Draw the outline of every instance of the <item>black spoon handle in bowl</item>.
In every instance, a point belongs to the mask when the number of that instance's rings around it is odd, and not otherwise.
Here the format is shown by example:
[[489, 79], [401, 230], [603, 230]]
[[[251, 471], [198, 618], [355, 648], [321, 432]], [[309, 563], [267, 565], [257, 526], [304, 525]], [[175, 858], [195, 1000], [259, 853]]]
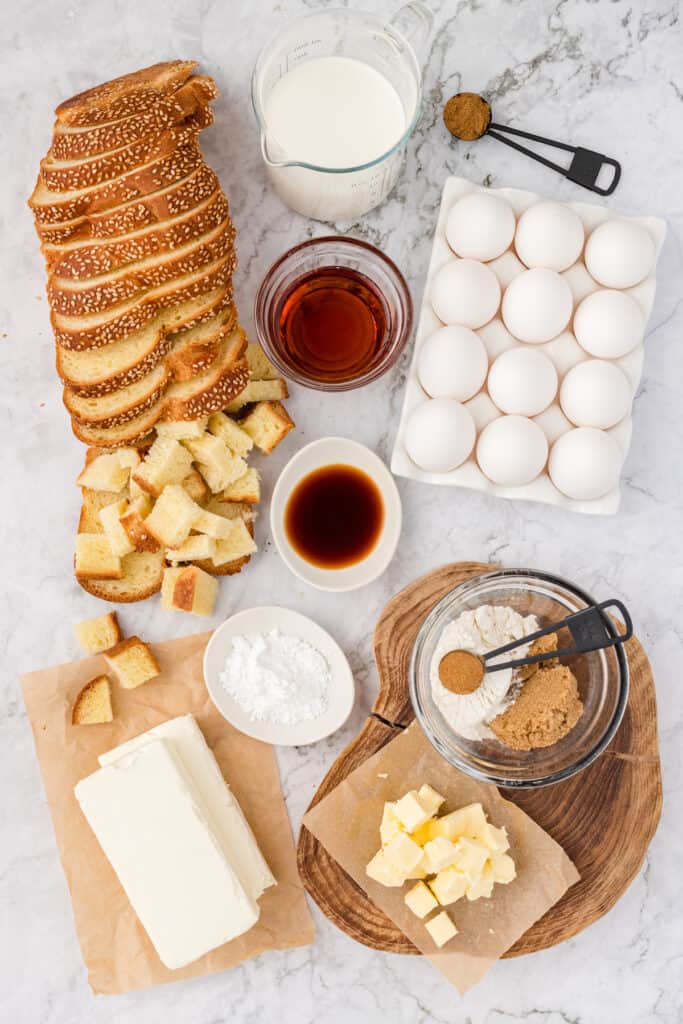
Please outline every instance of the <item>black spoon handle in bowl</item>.
[[[561, 174], [575, 183], [598, 194], [605, 196], [611, 195], [618, 185], [621, 175], [621, 167], [618, 161], [595, 151], [545, 138], [531, 133], [491, 122], [485, 133]], [[573, 154], [573, 159], [567, 169], [530, 149], [514, 141], [508, 135], [516, 136], [548, 146], [560, 149]], [[612, 167], [614, 172], [612, 180], [606, 188], [597, 185], [597, 180], [604, 165]]]
[[[622, 644], [633, 636], [633, 625], [629, 612], [623, 603], [617, 599], [610, 599], [598, 604], [589, 606], [522, 638], [513, 641], [483, 655], [482, 660], [485, 664], [486, 672], [492, 672], [534, 664], [554, 658], [599, 650]], [[525, 646], [546, 635], [556, 632], [564, 627], [568, 628], [574, 642], [574, 646], [555, 650], [508, 661], [491, 664], [491, 660], [500, 656], [521, 646]], [[605, 613], [608, 608], [616, 608], [622, 617], [625, 625], [624, 631], [615, 635], [613, 624]]]

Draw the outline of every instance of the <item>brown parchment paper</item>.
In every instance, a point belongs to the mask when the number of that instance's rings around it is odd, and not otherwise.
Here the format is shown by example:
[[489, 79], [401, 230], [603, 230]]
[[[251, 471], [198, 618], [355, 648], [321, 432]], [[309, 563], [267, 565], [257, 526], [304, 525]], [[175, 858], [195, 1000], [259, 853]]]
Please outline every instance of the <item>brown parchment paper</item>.
[[[483, 977], [497, 959], [581, 877], [561, 847], [519, 808], [501, 797], [496, 787], [478, 782], [454, 769], [432, 747], [416, 722], [356, 769], [304, 817], [303, 823], [372, 900], [463, 994]], [[365, 867], [380, 845], [379, 827], [384, 802], [395, 799], [427, 782], [447, 798], [440, 814], [473, 802], [481, 802], [492, 824], [506, 827], [518, 877], [508, 885], [495, 885], [491, 898], [469, 902], [464, 898], [445, 908], [460, 933], [439, 951], [422, 922], [404, 904], [403, 898], [413, 881], [400, 888], [386, 888], [367, 877]]]
[[[284, 949], [310, 944], [315, 934], [297, 870], [295, 851], [273, 748], [237, 732], [214, 708], [202, 679], [202, 657], [210, 632], [150, 646], [161, 668], [161, 676], [131, 691], [112, 683], [115, 718], [111, 724], [71, 726], [71, 706], [82, 685], [108, 668], [101, 655], [23, 675], [21, 683], [60, 854], [71, 895], [77, 933], [92, 990], [97, 993], [120, 993], [165, 982], [196, 977], [230, 968], [267, 950]], [[98, 769], [97, 755], [170, 718], [187, 713], [194, 714], [248, 820], [278, 884], [260, 897], [260, 921], [246, 933], [184, 968], [172, 972], [163, 966], [79, 807], [73, 792], [78, 780]]]

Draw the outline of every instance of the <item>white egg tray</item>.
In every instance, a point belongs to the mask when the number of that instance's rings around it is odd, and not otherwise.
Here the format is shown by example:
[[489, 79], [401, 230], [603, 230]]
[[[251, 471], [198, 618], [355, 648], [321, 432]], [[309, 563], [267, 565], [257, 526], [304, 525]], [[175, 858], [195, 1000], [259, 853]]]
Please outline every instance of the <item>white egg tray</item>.
[[[531, 482], [521, 486], [502, 486], [491, 481], [480, 469], [476, 459], [476, 441], [471, 455], [455, 469], [442, 473], [427, 472], [419, 468], [408, 455], [404, 441], [406, 420], [416, 405], [429, 400], [418, 379], [417, 364], [421, 348], [427, 338], [444, 325], [434, 312], [430, 302], [431, 286], [435, 275], [446, 262], [460, 259], [449, 246], [446, 237], [446, 223], [450, 210], [459, 199], [472, 192], [485, 192], [499, 196], [510, 204], [517, 219], [528, 208], [544, 198], [535, 193], [507, 188], [493, 190], [483, 188], [454, 175], [445, 182], [425, 288], [417, 326], [415, 344], [391, 466], [393, 474], [428, 483], [476, 489], [507, 498], [543, 502], [590, 514], [614, 514], [619, 506], [620, 490], [618, 485], [600, 498], [589, 500], [576, 500], [566, 496], [554, 485], [548, 473], [548, 466]], [[527, 345], [512, 336], [503, 323], [499, 306], [496, 316], [476, 332], [485, 346], [490, 366], [499, 355], [513, 347], [532, 348], [548, 355], [555, 366], [559, 380], [558, 393], [551, 405], [538, 415], [531, 417], [542, 429], [547, 437], [549, 452], [559, 437], [574, 428], [559, 404], [559, 389], [566, 374], [580, 362], [594, 357], [583, 349], [572, 332], [573, 313], [566, 330], [552, 340], [541, 344]], [[485, 381], [480, 391], [463, 404], [472, 415], [477, 435], [493, 420], [504, 415], [491, 400]], [[570, 287], [575, 307], [588, 295], [601, 287], [589, 274], [581, 254], [579, 260], [562, 273]], [[515, 277], [527, 269], [515, 253], [514, 240], [506, 252], [484, 265], [493, 270], [501, 286], [501, 301], [506, 288]], [[576, 202], [565, 204], [581, 218], [587, 239], [595, 228], [616, 216], [601, 205]], [[627, 375], [635, 395], [642, 374], [644, 351], [642, 342], [626, 355], [613, 360]], [[656, 285], [654, 267], [652, 272], [636, 286], [624, 290], [636, 300], [647, 322], [653, 306]], [[632, 429], [631, 410], [623, 419], [605, 432], [613, 436], [622, 452], [622, 465], [629, 447]], [[642, 225], [653, 239], [658, 256], [667, 230], [662, 219], [650, 217], [624, 218]]]

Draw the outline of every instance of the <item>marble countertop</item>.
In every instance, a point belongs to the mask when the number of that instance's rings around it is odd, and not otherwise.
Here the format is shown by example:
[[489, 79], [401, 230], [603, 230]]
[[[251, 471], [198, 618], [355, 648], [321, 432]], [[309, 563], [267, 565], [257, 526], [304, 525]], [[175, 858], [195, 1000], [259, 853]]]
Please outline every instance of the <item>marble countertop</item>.
[[[294, 830], [324, 771], [359, 728], [377, 689], [370, 645], [373, 626], [387, 598], [424, 571], [450, 560], [471, 559], [529, 566], [567, 575], [601, 598], [614, 595], [628, 603], [655, 670], [666, 797], [663, 818], [642, 871], [613, 911], [570, 942], [532, 957], [502, 962], [463, 1000], [426, 961], [371, 952], [348, 939], [313, 908], [317, 934], [313, 947], [265, 956], [228, 973], [120, 997], [93, 997], [88, 988], [17, 679], [19, 672], [76, 657], [71, 622], [99, 613], [100, 605], [77, 587], [71, 575], [72, 541], [78, 510], [77, 474], [83, 451], [71, 434], [54, 372], [42, 263], [25, 200], [48, 142], [55, 102], [96, 82], [167, 57], [194, 57], [220, 84], [215, 126], [204, 134], [205, 153], [227, 191], [238, 230], [237, 300], [248, 329], [254, 293], [268, 265], [288, 246], [332, 227], [307, 221], [285, 209], [266, 183], [249, 102], [249, 75], [260, 45], [291, 16], [318, 5], [299, 1], [92, 0], [7, 0], [2, 29], [3, 170], [0, 356], [2, 367], [2, 645], [5, 667], [0, 684], [0, 747], [3, 763], [0, 810], [0, 1019], [15, 1024], [164, 1024], [416, 1022], [638, 1024], [683, 1021], [680, 866], [683, 712], [679, 666], [681, 646], [683, 385], [681, 279], [683, 135], [683, 35], [675, 0], [555, 0], [551, 3], [490, 0], [433, 1], [435, 28], [425, 72], [425, 106], [398, 186], [386, 203], [349, 228], [351, 233], [382, 247], [404, 270], [417, 300], [421, 294], [443, 179], [454, 172], [481, 183], [529, 188], [559, 199], [586, 198], [578, 188], [491, 140], [460, 146], [450, 142], [439, 122], [443, 101], [461, 88], [487, 92], [499, 121], [597, 148], [622, 160], [624, 174], [611, 208], [666, 216], [670, 231], [659, 269], [661, 282], [646, 344], [645, 376], [635, 404], [634, 439], [625, 469], [621, 511], [613, 518], [592, 518], [541, 505], [508, 502], [470, 491], [433, 488], [399, 479], [405, 526], [397, 555], [382, 579], [355, 594], [335, 595], [310, 590], [287, 571], [268, 539], [266, 503], [259, 528], [262, 551], [244, 573], [222, 584], [214, 624], [238, 608], [280, 602], [311, 615], [334, 634], [350, 658], [358, 684], [357, 708], [343, 731], [315, 747], [278, 751], [282, 780]], [[323, 396], [294, 387], [290, 407], [298, 427], [269, 461], [261, 460], [267, 497], [284, 462], [305, 442], [326, 434], [349, 434], [390, 458], [409, 352], [390, 375], [360, 395]], [[165, 614], [153, 600], [120, 610], [123, 627], [153, 640], [203, 629], [201, 621]], [[393, 4], [365, 2], [387, 15]]]

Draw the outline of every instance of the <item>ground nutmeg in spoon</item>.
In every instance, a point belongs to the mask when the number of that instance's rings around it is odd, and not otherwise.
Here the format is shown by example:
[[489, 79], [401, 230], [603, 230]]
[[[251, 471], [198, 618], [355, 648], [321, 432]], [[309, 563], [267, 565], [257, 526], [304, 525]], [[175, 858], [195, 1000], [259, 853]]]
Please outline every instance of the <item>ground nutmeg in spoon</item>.
[[443, 114], [444, 123], [451, 134], [463, 141], [473, 141], [484, 135], [491, 121], [491, 107], [479, 94], [464, 92], [451, 97], [446, 104]]

